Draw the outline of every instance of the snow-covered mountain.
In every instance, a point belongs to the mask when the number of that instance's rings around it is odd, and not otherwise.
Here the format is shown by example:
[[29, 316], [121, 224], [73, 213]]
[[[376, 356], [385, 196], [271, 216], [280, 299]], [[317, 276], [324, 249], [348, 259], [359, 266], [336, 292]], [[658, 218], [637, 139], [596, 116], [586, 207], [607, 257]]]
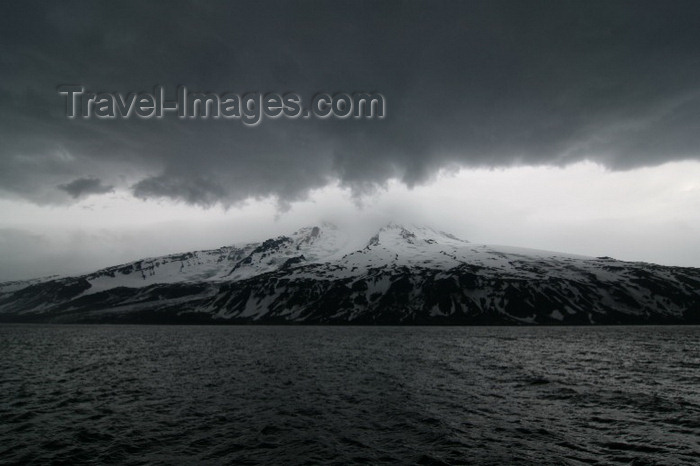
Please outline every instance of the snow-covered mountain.
[[142, 288], [157, 284], [167, 284], [189, 282], [206, 282], [237, 281], [290, 266], [299, 262], [324, 262], [332, 259], [343, 251], [349, 239], [332, 224], [325, 224], [321, 227], [316, 226], [301, 229], [291, 235], [267, 240], [261, 243], [251, 243], [240, 247], [230, 246], [213, 250], [199, 251], [140, 260], [135, 262], [101, 270], [84, 277], [91, 286], [83, 294], [91, 294], [121, 286], [133, 288]]
[[660, 266], [510, 247], [475, 244], [429, 228], [391, 224], [381, 229], [359, 249], [352, 249], [353, 239], [328, 223], [257, 243], [145, 259], [76, 277], [52, 278], [0, 284], [0, 321], [96, 322], [309, 323], [406, 324], [562, 324], [643, 323], [700, 323], [700, 269]]

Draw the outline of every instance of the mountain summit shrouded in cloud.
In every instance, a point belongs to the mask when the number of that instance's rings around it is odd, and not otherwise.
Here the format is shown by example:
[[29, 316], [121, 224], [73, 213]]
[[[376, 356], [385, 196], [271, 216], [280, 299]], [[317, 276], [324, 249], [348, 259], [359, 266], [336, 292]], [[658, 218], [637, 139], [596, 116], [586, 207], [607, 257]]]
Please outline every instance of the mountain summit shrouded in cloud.
[[33, 322], [209, 323], [398, 324], [660, 324], [700, 323], [700, 269], [623, 262], [607, 257], [596, 258], [520, 248], [475, 244], [431, 228], [390, 224], [378, 230], [359, 250], [352, 247], [347, 235], [331, 225], [307, 227], [292, 234], [250, 244], [145, 259], [104, 269], [82, 276], [0, 284], [0, 321]]
[[[486, 230], [475, 239], [673, 264], [698, 265], [700, 246], [692, 232], [700, 228], [698, 211], [700, 164], [700, 62], [698, 58], [700, 7], [697, 2], [581, 1], [386, 1], [136, 2], [12, 2], [0, 5], [0, 250], [4, 258], [0, 278], [10, 279], [86, 270], [139, 257], [224, 244], [220, 238], [250, 238], [270, 231], [279, 215], [289, 220], [274, 231], [327, 218], [326, 212], [302, 213], [304, 203], [325, 203], [329, 192], [338, 193], [334, 206], [324, 208], [375, 226], [398, 215], [470, 236]], [[179, 118], [173, 113], [160, 118], [67, 118], [65, 85], [96, 93], [125, 96], [164, 89], [166, 99], [174, 99], [180, 85], [192, 92], [245, 95], [298, 93], [307, 107], [316, 93], [378, 93], [386, 100], [384, 118], [267, 118], [250, 127], [239, 119]], [[427, 187], [420, 209], [405, 191]], [[447, 188], [450, 173], [470, 179], [457, 188]], [[225, 215], [229, 215], [214, 239], [209, 225]], [[620, 173], [635, 173], [624, 185], [609, 181]], [[386, 193], [392, 204], [380, 212], [378, 194]], [[447, 203], [468, 206], [434, 216]], [[547, 170], [562, 170], [556, 183]], [[200, 227], [184, 242], [184, 230]], [[590, 194], [575, 189], [590, 185]], [[470, 204], [478, 195], [486, 200]]]
[[[0, 0], [0, 333], [3, 400], [0, 463], [253, 463], [545, 464], [696, 464], [700, 434], [698, 386], [700, 285], [700, 0], [63, 0]], [[435, 326], [508, 326], [512, 328], [439, 328]], [[416, 326], [412, 328], [362, 328], [358, 326]], [[180, 329], [169, 324], [204, 324]]]

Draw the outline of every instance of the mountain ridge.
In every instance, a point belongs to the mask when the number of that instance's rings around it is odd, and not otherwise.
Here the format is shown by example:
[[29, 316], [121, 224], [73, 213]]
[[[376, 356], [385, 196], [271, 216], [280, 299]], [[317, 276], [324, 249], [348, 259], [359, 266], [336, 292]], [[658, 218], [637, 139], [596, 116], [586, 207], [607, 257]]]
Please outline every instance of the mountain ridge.
[[0, 285], [0, 321], [81, 322], [379, 324], [602, 324], [700, 323], [700, 269], [620, 261], [606, 257], [598, 258], [530, 249], [472, 243], [430, 228], [391, 223], [379, 229], [360, 249], [351, 248], [351, 237], [332, 225], [304, 227], [295, 232], [256, 243], [142, 259], [74, 277], [62, 277]]

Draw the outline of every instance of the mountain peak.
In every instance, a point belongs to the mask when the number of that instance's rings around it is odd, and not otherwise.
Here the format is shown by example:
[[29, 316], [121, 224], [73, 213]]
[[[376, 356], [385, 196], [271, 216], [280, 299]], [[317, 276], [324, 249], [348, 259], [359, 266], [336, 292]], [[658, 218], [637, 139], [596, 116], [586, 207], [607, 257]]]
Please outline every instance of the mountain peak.
[[468, 241], [460, 239], [451, 234], [436, 230], [430, 227], [414, 225], [404, 225], [392, 222], [379, 229], [379, 230], [368, 242], [367, 247], [370, 248], [382, 244], [386, 246], [395, 246], [399, 244], [417, 245], [418, 244], [437, 244], [453, 246], [464, 246]]
[[152, 318], [160, 322], [195, 322], [414, 323], [509, 323], [542, 324], [643, 323], [699, 323], [700, 315], [700, 270], [621, 262], [519, 248], [473, 244], [429, 227], [391, 223], [379, 229], [364, 249], [350, 251], [348, 237], [330, 223], [303, 227], [294, 233], [247, 245], [168, 255], [107, 268], [88, 275], [11, 284], [0, 286], [0, 320], [62, 322], [142, 322]]
[[328, 222], [322, 222], [321, 224], [303, 227], [294, 232], [292, 236], [301, 236], [318, 237], [321, 233], [323, 231], [337, 232], [338, 230], [337, 226], [332, 223]]

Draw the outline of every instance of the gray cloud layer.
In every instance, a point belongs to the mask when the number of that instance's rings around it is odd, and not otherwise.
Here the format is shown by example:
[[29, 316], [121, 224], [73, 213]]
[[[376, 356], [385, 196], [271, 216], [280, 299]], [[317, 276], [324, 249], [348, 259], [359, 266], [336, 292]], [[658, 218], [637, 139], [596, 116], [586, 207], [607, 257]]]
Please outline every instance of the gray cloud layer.
[[102, 183], [102, 181], [96, 178], [79, 178], [67, 184], [59, 185], [58, 188], [68, 193], [71, 197], [76, 198], [87, 196], [93, 194], [104, 194], [113, 191], [113, 186], [107, 186]]
[[[359, 193], [397, 176], [409, 185], [425, 181], [439, 168], [450, 166], [506, 166], [514, 164], [566, 164], [587, 158], [621, 169], [699, 157], [700, 135], [699, 43], [700, 4], [696, 2], [591, 1], [387, 2], [251, 2], [241, 5], [228, 2], [53, 2], [4, 2], [0, 11], [0, 196], [26, 198], [38, 203], [62, 201], [55, 194], [64, 192], [65, 200], [128, 185], [138, 198], [164, 197], [202, 205], [234, 202], [251, 197], [275, 196], [282, 202], [292, 201], [336, 178]], [[59, 84], [81, 84], [94, 91], [148, 91], [157, 83], [174, 93], [177, 84], [204, 91], [296, 91], [307, 99], [317, 91], [381, 91], [387, 98], [387, 117], [383, 120], [268, 120], [253, 129], [231, 120], [85, 120], [64, 118], [64, 99], [55, 91]]]

